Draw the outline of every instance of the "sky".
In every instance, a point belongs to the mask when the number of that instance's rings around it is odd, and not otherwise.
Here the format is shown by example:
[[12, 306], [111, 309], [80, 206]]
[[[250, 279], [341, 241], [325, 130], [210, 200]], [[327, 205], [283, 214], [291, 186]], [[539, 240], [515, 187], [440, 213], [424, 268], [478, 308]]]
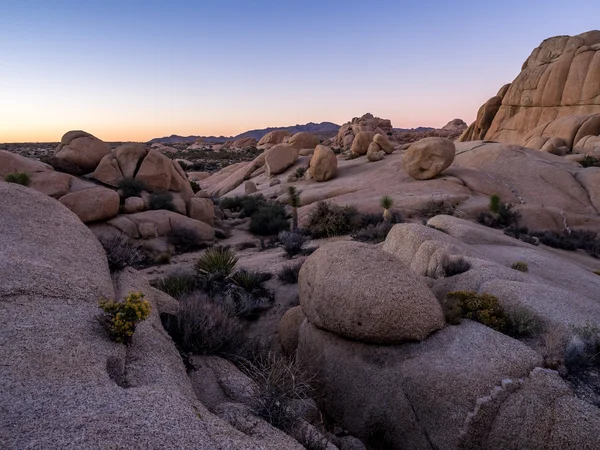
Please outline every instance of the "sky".
[[144, 141], [165, 135], [235, 135], [251, 129], [326, 121], [342, 124], [367, 112], [391, 120], [394, 127], [442, 126], [455, 117], [472, 123], [480, 105], [517, 76], [525, 59], [545, 38], [557, 35], [572, 35], [599, 28], [600, 2], [571, 0], [439, 1], [272, 0], [120, 1], [0, 0], [0, 142], [54, 142], [69, 130], [83, 129], [106, 141]]

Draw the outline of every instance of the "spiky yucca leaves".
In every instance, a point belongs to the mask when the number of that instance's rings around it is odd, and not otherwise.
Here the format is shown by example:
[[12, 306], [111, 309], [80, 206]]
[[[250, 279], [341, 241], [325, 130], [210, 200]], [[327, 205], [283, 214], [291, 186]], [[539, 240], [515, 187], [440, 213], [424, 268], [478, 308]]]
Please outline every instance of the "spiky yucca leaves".
[[206, 250], [202, 256], [197, 261], [195, 266], [196, 272], [204, 288], [210, 291], [215, 283], [223, 283], [229, 279], [238, 262], [238, 258], [230, 248], [225, 246], [216, 246]]
[[497, 194], [493, 194], [490, 198], [489, 209], [492, 213], [498, 214], [500, 210], [500, 206], [501, 202], [500, 203], [500, 198]]
[[393, 199], [389, 196], [386, 195], [381, 198], [380, 202], [380, 206], [384, 209], [383, 216], [384, 221], [389, 222], [391, 218], [390, 208], [393, 206]]

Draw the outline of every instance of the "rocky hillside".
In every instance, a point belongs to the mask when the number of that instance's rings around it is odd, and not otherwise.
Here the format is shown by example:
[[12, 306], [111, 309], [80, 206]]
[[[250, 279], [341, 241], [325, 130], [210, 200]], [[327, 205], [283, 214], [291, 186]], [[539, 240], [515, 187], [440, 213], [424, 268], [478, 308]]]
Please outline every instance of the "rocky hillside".
[[206, 143], [224, 143], [229, 140], [233, 141], [245, 138], [252, 138], [258, 141], [265, 135], [273, 131], [287, 131], [291, 134], [302, 132], [309, 132], [318, 135], [323, 138], [331, 137], [337, 133], [340, 126], [330, 122], [315, 123], [311, 122], [306, 124], [283, 127], [272, 127], [247, 131], [232, 137], [218, 137], [212, 136], [208, 137], [198, 136], [188, 136], [186, 137], [174, 135], [167, 137], [151, 139], [148, 144], [158, 143], [169, 144], [181, 142], [185, 142], [192, 143], [196, 141], [201, 140]]
[[600, 135], [600, 31], [592, 31], [575, 36], [560, 36], [547, 39], [534, 50], [523, 65], [521, 72], [513, 82], [504, 86], [479, 109], [476, 120], [461, 137], [462, 141], [485, 139], [521, 145], [536, 149], [553, 150], [563, 146], [568, 153], [577, 148], [593, 149], [595, 147], [585, 138]]

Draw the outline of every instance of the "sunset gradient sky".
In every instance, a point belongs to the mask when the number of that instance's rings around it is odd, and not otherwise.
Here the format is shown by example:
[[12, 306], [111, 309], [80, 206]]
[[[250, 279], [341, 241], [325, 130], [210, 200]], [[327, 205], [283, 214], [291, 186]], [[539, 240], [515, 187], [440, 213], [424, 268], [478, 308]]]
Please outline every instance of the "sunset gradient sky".
[[471, 123], [480, 105], [506, 83], [514, 79], [531, 50], [547, 37], [564, 34], [577, 34], [599, 27], [600, 2], [591, 0], [419, 1], [236, 1], [232, 0], [164, 1], [134, 1], [0, 0], [0, 142], [57, 141], [69, 129], [83, 129], [107, 141], [144, 141], [163, 135], [234, 135], [250, 129], [326, 121], [342, 123], [367, 112], [392, 120], [394, 127], [441, 126], [457, 116]]

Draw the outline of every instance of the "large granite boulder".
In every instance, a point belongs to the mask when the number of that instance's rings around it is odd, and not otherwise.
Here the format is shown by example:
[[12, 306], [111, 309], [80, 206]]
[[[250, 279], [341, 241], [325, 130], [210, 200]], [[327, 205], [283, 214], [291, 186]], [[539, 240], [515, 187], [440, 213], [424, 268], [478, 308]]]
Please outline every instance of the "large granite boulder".
[[299, 132], [290, 137], [288, 143], [299, 151], [303, 149], [314, 149], [319, 143], [319, 138], [315, 135], [309, 132]]
[[441, 173], [451, 165], [454, 160], [455, 154], [455, 146], [453, 142], [448, 139], [437, 137], [429, 137], [421, 140], [411, 145], [403, 156], [403, 168], [411, 177], [420, 180], [430, 179]]
[[469, 127], [461, 137], [462, 141], [483, 139], [517, 144], [540, 150], [547, 140], [554, 137], [562, 138], [569, 149], [586, 136], [600, 134], [600, 31], [591, 31], [575, 36], [558, 36], [544, 40], [531, 54], [524, 64], [519, 75], [510, 85], [505, 86], [479, 110], [476, 121]]
[[80, 218], [82, 222], [86, 223], [109, 219], [116, 216], [119, 212], [120, 197], [116, 191], [102, 187], [92, 188], [70, 193], [60, 198], [59, 201], [73, 212]]
[[414, 274], [394, 257], [370, 245], [354, 242], [336, 242], [321, 247], [308, 258], [301, 268], [299, 276], [299, 294], [302, 310], [312, 324], [344, 337], [370, 343], [389, 344], [413, 340], [421, 340], [445, 324], [441, 307], [427, 286], [415, 278]]
[[318, 182], [327, 181], [336, 176], [338, 163], [337, 158], [331, 148], [323, 145], [317, 145], [310, 161], [309, 170], [311, 177]]
[[110, 147], [102, 141], [89, 133], [82, 131], [70, 131], [63, 136], [60, 143], [55, 151], [54, 157], [50, 158], [49, 162], [56, 168], [62, 171], [76, 175], [81, 175], [93, 172], [104, 156], [110, 153]]
[[265, 155], [265, 163], [268, 175], [275, 175], [284, 171], [295, 163], [298, 157], [298, 149], [288, 144], [278, 144], [268, 150]]

